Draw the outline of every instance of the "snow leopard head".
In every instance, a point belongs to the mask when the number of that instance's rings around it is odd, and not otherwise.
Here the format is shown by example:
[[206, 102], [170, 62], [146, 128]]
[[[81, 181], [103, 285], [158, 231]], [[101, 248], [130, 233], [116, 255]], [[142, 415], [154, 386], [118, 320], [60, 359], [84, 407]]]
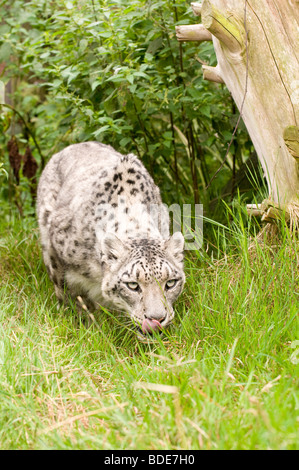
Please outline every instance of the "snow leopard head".
[[146, 239], [127, 239], [124, 243], [114, 234], [108, 234], [101, 242], [102, 259], [105, 267], [102, 285], [102, 292], [108, 305], [119, 310], [124, 311], [128, 314], [139, 332], [145, 335], [157, 331], [162, 330], [170, 324], [174, 317], [173, 304], [182, 291], [185, 280], [183, 268], [183, 259], [184, 239], [181, 233], [178, 232], [166, 240]]

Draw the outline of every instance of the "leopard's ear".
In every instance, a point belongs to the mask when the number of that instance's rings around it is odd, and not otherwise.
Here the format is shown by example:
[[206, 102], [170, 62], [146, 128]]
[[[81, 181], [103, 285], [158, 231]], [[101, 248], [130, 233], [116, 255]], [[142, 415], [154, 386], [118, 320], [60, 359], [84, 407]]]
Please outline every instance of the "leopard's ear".
[[168, 254], [174, 258], [179, 261], [182, 261], [184, 257], [184, 238], [181, 232], [175, 232], [165, 243], [165, 249]]
[[116, 235], [112, 233], [108, 233], [100, 240], [100, 244], [102, 253], [106, 261], [114, 261], [118, 260], [119, 257], [123, 257], [125, 253], [127, 250], [124, 244]]

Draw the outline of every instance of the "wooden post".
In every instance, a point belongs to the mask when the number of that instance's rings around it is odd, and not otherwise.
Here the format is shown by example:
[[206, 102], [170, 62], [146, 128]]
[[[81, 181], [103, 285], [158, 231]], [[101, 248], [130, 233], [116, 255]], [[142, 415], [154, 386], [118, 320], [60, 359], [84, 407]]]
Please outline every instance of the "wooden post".
[[242, 116], [262, 166], [268, 184], [270, 205], [266, 208], [248, 208], [248, 210], [263, 216], [265, 220], [278, 216], [283, 210], [299, 225], [299, 60], [298, 55], [299, 33], [299, 8], [298, 1], [274, 0], [229, 0], [203, 0], [202, 4], [192, 4], [192, 10], [197, 16], [201, 16], [201, 26], [211, 33], [218, 64], [216, 68], [203, 66], [204, 78], [226, 84]]

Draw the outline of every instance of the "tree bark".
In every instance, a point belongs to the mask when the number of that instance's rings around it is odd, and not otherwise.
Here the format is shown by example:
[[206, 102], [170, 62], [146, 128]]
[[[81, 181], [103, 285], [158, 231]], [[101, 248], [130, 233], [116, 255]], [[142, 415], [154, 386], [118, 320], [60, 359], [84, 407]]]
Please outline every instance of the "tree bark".
[[[226, 84], [242, 116], [264, 171], [269, 190], [269, 204], [287, 211], [292, 217], [299, 219], [299, 67], [298, 59], [299, 29], [299, 4], [297, 0], [203, 0], [201, 8], [199, 4], [192, 4], [193, 11], [197, 14], [201, 14], [201, 21], [204, 28], [212, 33], [212, 39], [218, 62], [216, 75]], [[206, 73], [205, 78], [210, 79]]]

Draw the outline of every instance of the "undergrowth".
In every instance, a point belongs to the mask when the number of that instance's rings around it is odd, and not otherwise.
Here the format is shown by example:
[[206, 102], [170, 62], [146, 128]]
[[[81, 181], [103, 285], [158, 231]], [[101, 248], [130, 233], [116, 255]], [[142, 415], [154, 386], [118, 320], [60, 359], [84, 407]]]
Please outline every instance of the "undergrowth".
[[0, 256], [0, 448], [5, 449], [291, 449], [297, 448], [298, 405], [297, 383], [298, 371], [298, 242], [285, 225], [280, 226], [279, 242], [273, 245], [250, 235], [241, 218], [233, 214], [229, 228], [214, 226], [214, 243], [205, 241], [201, 251], [186, 253], [186, 287], [176, 306], [176, 320], [163, 337], [155, 337], [155, 341], [142, 344], [120, 318], [115, 318], [112, 312], [100, 311], [88, 329], [72, 309], [59, 306], [42, 261], [35, 220], [29, 218], [21, 220], [16, 216], [5, 216], [1, 223]]

